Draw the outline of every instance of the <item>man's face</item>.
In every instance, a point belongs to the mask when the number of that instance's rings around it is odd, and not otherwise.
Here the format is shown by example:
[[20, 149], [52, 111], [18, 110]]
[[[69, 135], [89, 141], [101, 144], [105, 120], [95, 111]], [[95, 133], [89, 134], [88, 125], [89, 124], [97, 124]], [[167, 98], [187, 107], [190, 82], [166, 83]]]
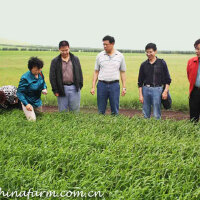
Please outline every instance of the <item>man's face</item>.
[[37, 68], [39, 67], [35, 66], [31, 69], [31, 73], [34, 75], [38, 75], [41, 71], [42, 70]]
[[155, 58], [157, 51], [155, 51], [152, 49], [147, 49], [146, 51], [146, 55], [150, 61], [151, 60], [154, 58]]
[[63, 46], [59, 48], [60, 53], [63, 58], [64, 58], [68, 57], [70, 50], [69, 46]]
[[113, 50], [114, 44], [115, 43], [110, 43], [109, 40], [104, 40], [106, 41], [103, 41], [104, 50], [108, 53], [109, 53]]
[[199, 59], [200, 57], [200, 44], [198, 44], [195, 48], [196, 55], [197, 55]]

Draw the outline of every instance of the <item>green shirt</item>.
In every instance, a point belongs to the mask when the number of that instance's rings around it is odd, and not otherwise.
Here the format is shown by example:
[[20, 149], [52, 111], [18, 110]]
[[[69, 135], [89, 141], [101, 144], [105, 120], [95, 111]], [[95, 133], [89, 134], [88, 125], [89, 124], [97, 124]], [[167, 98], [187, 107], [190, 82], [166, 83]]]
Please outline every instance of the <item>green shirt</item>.
[[19, 99], [23, 104], [25, 107], [27, 104], [31, 104], [34, 107], [38, 107], [42, 106], [41, 95], [42, 90], [47, 88], [46, 84], [43, 77], [39, 74], [37, 79], [34, 74], [31, 73], [31, 71], [29, 71], [22, 75], [19, 84], [17, 91], [17, 96]]

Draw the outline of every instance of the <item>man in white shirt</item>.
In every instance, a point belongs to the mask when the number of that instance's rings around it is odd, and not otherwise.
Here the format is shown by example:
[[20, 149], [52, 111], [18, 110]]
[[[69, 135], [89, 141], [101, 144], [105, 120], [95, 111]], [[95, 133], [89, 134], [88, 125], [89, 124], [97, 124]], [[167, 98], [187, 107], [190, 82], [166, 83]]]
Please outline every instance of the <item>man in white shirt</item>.
[[124, 96], [126, 93], [126, 78], [125, 74], [126, 68], [125, 60], [123, 54], [118, 51], [114, 49], [115, 40], [114, 37], [110, 36], [104, 36], [103, 41], [104, 51], [100, 52], [97, 56], [96, 60], [95, 69], [93, 77], [93, 82], [91, 92], [92, 95], [96, 94], [95, 93], [95, 88], [97, 80], [98, 78], [97, 91], [97, 98], [98, 110], [100, 114], [105, 114], [108, 99], [109, 99], [111, 110], [111, 114], [115, 114], [114, 115], [118, 114], [119, 110], [119, 105], [120, 87], [119, 80], [121, 76], [122, 86], [122, 91], [121, 95]]

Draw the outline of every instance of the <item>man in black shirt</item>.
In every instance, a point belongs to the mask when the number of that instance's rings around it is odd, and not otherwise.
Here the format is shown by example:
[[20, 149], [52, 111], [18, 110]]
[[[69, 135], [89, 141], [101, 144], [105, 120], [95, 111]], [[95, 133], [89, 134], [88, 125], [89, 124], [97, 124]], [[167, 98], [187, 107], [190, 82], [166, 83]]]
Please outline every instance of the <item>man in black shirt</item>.
[[[145, 118], [150, 118], [151, 112], [151, 108], [153, 105], [153, 114], [156, 119], [160, 119], [161, 117], [161, 98], [163, 99], [167, 99], [168, 92], [170, 83], [171, 83], [171, 80], [167, 65], [165, 61], [156, 57], [157, 49], [156, 45], [152, 43], [150, 43], [146, 45], [145, 49], [148, 59], [142, 63], [140, 67], [138, 80], [139, 94], [139, 101], [144, 104], [143, 105], [143, 113]], [[164, 91], [163, 92], [163, 87], [165, 87]]]

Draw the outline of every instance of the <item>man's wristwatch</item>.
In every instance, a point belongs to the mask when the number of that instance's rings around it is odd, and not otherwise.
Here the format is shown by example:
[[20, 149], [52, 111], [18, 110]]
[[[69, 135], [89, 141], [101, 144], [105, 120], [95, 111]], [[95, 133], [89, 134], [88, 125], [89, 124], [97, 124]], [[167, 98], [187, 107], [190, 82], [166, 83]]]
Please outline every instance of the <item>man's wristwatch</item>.
[[126, 91], [126, 88], [121, 89], [124, 90]]

